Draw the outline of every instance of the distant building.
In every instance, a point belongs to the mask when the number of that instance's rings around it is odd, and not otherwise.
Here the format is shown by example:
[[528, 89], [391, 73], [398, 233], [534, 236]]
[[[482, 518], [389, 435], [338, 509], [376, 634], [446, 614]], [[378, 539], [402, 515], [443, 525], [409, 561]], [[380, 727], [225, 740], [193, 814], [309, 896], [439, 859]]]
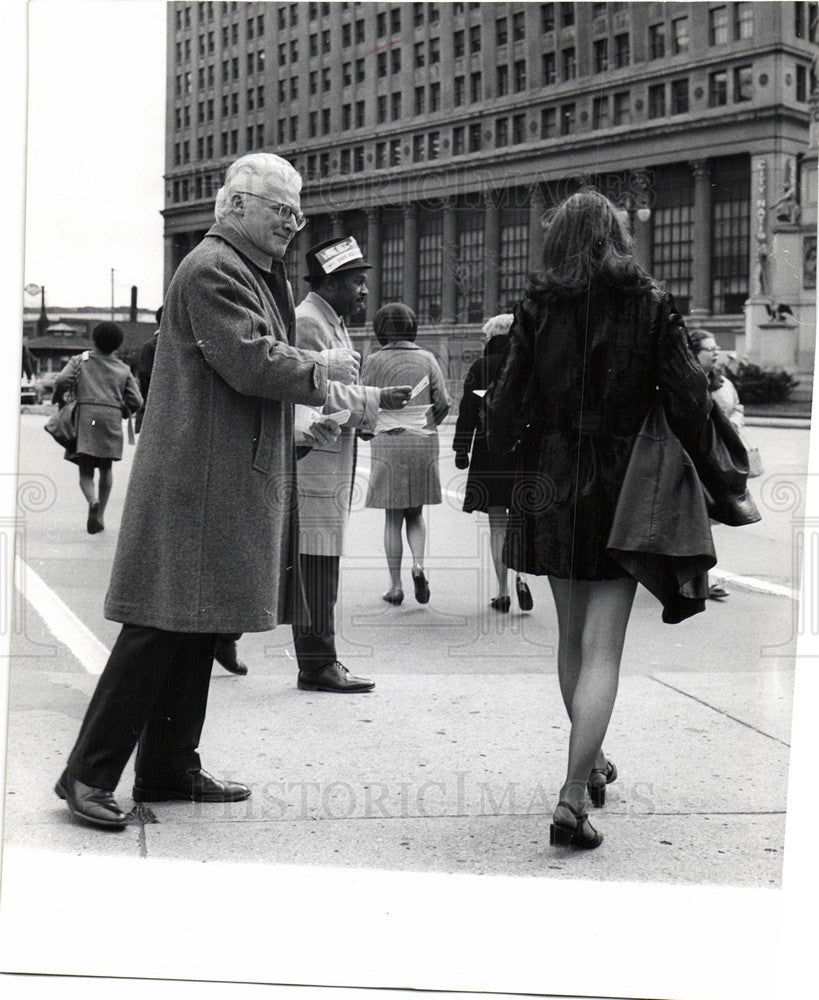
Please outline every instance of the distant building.
[[[32, 310], [25, 310], [23, 320], [23, 342], [30, 351], [36, 362], [38, 376], [60, 371], [71, 357], [86, 350], [93, 350], [92, 332], [98, 323], [111, 319], [111, 310], [90, 307], [70, 308], [53, 307], [48, 310], [52, 315], [52, 319], [46, 318], [46, 323], [40, 323], [41, 312]], [[141, 347], [153, 334], [157, 326], [153, 310], [135, 310], [121, 309], [114, 312], [115, 321], [123, 331], [123, 344], [116, 354], [129, 362], [135, 357]]]
[[[814, 214], [802, 212], [809, 180], [803, 169], [815, 72], [818, 3], [785, 2], [667, 3], [174, 3], [168, 4], [165, 282], [211, 224], [213, 201], [228, 162], [251, 150], [274, 150], [292, 161], [305, 178], [301, 205], [311, 221], [291, 247], [291, 276], [301, 279], [304, 249], [325, 237], [352, 231], [376, 268], [371, 274], [368, 319], [383, 301], [401, 299], [417, 311], [428, 335], [452, 336], [511, 306], [539, 259], [542, 213], [570, 192], [590, 182], [612, 198], [629, 217], [642, 261], [666, 284], [692, 322], [715, 328], [722, 344], [805, 369], [813, 367], [815, 311], [815, 156], [812, 162]], [[795, 316], [764, 330], [764, 303], [786, 302]]]

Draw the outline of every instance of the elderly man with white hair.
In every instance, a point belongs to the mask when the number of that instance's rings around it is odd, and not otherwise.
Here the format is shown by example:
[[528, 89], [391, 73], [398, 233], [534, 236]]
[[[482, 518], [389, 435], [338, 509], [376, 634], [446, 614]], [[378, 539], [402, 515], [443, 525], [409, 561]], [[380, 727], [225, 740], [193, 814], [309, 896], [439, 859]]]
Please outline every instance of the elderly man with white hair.
[[[282, 259], [293, 236], [306, 223], [300, 211], [301, 177], [289, 163], [274, 154], [246, 155], [231, 165], [215, 204], [216, 223], [178, 267], [165, 299], [148, 404], [134, 461], [105, 608], [106, 617], [123, 625], [89, 705], [76, 743], [55, 789], [75, 817], [100, 827], [122, 829], [129, 820], [112, 795], [138, 741], [133, 797], [136, 802], [183, 800], [202, 802], [240, 801], [251, 794], [247, 785], [217, 779], [202, 769], [197, 749], [205, 716], [210, 675], [217, 634], [266, 630], [299, 620], [304, 611], [297, 553], [298, 532], [295, 475], [294, 404], [323, 405], [330, 381], [354, 382], [361, 358], [349, 348], [318, 352], [294, 348], [294, 304]], [[339, 430], [327, 417], [314, 426], [304, 444], [327, 443]]]

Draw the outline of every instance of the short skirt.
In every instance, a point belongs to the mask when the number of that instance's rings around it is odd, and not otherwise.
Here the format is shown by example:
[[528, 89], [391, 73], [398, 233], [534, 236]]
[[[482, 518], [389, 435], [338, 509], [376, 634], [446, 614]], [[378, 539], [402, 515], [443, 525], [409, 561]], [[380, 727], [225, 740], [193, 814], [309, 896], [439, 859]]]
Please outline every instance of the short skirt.
[[371, 441], [371, 475], [365, 503], [366, 507], [382, 509], [401, 509], [441, 503], [442, 499], [438, 462], [439, 450], [437, 433], [422, 436], [402, 431], [395, 434], [378, 434]]

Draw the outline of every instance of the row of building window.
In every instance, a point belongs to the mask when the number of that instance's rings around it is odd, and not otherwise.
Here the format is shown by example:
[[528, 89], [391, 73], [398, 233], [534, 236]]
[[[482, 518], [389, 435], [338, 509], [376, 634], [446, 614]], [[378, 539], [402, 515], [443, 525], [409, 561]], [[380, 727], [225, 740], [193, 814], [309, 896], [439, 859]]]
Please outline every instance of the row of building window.
[[[265, 49], [245, 53], [246, 75], [251, 76], [265, 73], [266, 57]], [[240, 80], [240, 59], [238, 55], [222, 61], [221, 83], [234, 82]], [[194, 83], [193, 72], [189, 70], [175, 75], [175, 97], [192, 94]], [[198, 67], [197, 80], [199, 90], [215, 86], [215, 68], [213, 64]]]
[[[711, 45], [727, 44], [732, 38], [738, 40], [753, 37], [753, 11], [751, 1], [717, 5], [709, 9], [709, 39]], [[796, 37], [816, 42], [819, 23], [819, 3], [794, 2], [794, 30]], [[553, 32], [557, 22], [562, 29], [575, 25], [574, 3], [541, 3], [540, 8], [540, 25], [543, 32]], [[511, 14], [511, 27], [506, 17], [496, 19], [496, 41], [498, 45], [506, 44], [510, 33], [513, 40], [521, 40], [525, 35], [523, 11]], [[401, 29], [401, 10], [395, 6], [389, 13], [380, 12], [376, 15], [375, 28], [377, 39], [399, 33]], [[414, 3], [413, 8], [413, 23], [416, 28], [425, 23], [436, 24], [440, 17], [438, 5], [433, 3]], [[198, 24], [213, 23], [215, 8], [221, 8], [222, 14], [238, 14], [238, 4], [198, 3]], [[298, 24], [299, 3], [292, 3], [278, 8], [278, 26], [281, 31]], [[660, 58], [664, 53], [664, 23], [649, 27], [651, 58]], [[592, 20], [596, 21], [623, 8], [623, 3], [591, 3]], [[264, 14], [259, 14], [246, 18], [246, 40], [264, 34]], [[176, 31], [191, 27], [191, 9], [188, 5], [175, 11]], [[238, 23], [222, 26], [223, 46], [239, 44]], [[318, 18], [320, 6], [322, 17], [330, 15], [330, 3], [312, 4], [307, 5], [310, 22]], [[688, 35], [687, 18], [672, 19], [672, 35]], [[214, 39], [212, 32], [199, 37], [200, 54], [213, 51]], [[465, 8], [480, 9], [481, 3], [453, 3], [452, 15], [463, 14]], [[364, 41], [364, 21], [356, 21], [356, 41]], [[177, 49], [177, 61], [190, 56], [189, 48]], [[343, 2], [340, 7], [346, 12], [351, 5]], [[556, 20], [555, 7], [559, 7], [559, 16]]]
[[[481, 122], [453, 126], [451, 134], [451, 155], [456, 156], [488, 149], [493, 139], [495, 148], [524, 143], [538, 136], [542, 139], [573, 135], [577, 129], [577, 103], [571, 100], [561, 105], [541, 108], [539, 126], [523, 112], [496, 118], [492, 129]], [[711, 108], [728, 105], [730, 97], [736, 104], [752, 99], [753, 75], [751, 64], [709, 73], [708, 103]], [[648, 87], [648, 119], [656, 119], [688, 113], [690, 109], [689, 79], [685, 77]], [[598, 130], [630, 124], [632, 120], [632, 93], [627, 89], [591, 98], [591, 129]], [[449, 147], [449, 141], [437, 129], [412, 137], [411, 162], [438, 159]], [[376, 142], [374, 159], [375, 169], [398, 165], [408, 160], [402, 153], [402, 138]], [[333, 133], [332, 108], [308, 111], [308, 138], [326, 137]], [[416, 87], [414, 113], [419, 115], [439, 109], [440, 85], [434, 82], [428, 88]], [[365, 101], [361, 101], [342, 105], [340, 126], [343, 131], [365, 127]], [[365, 170], [364, 146], [341, 150], [338, 168], [342, 174]], [[298, 141], [298, 115], [278, 118], [276, 140], [279, 146]], [[308, 156], [308, 174], [310, 178], [328, 176], [331, 172], [331, 160], [329, 152]], [[238, 152], [238, 129], [222, 131], [221, 156]], [[197, 138], [197, 160], [212, 158], [214, 151], [212, 135]], [[222, 117], [239, 114], [239, 93], [222, 96]], [[263, 127], [247, 126], [247, 151], [263, 146]], [[190, 141], [182, 141], [174, 145], [174, 164], [182, 165], [190, 161]], [[248, 110], [264, 107], [264, 90], [260, 87], [247, 91]], [[402, 118], [402, 93], [390, 94], [389, 112], [393, 121]], [[213, 99], [198, 104], [198, 122], [211, 121], [214, 113]], [[177, 127], [190, 124], [190, 105], [177, 110]], [[388, 108], [386, 94], [378, 98], [379, 121], [386, 118]], [[807, 68], [801, 65], [797, 80], [806, 88]]]
[[[485, 285], [497, 280], [498, 308], [507, 309], [522, 296], [529, 268], [529, 209], [517, 203], [502, 209], [499, 238], [490, 267], [485, 256], [486, 222], [484, 210], [461, 204], [453, 208], [455, 218], [454, 273], [456, 322], [477, 322], [483, 318]], [[732, 171], [715, 187], [711, 215], [712, 236], [711, 259], [711, 310], [716, 314], [739, 314], [748, 295], [748, 242], [750, 222], [747, 168]], [[690, 309], [694, 255], [694, 192], [690, 171], [681, 170], [665, 183], [665, 194], [652, 211], [650, 226], [652, 272], [669, 287], [682, 313]], [[416, 214], [418, 295], [417, 312], [423, 323], [440, 320], [443, 283], [443, 212], [418, 210]], [[402, 298], [405, 269], [404, 219], [400, 208], [380, 211], [379, 276], [382, 302]], [[367, 228], [362, 212], [354, 212], [343, 218], [344, 231], [354, 232], [366, 255]], [[333, 224], [329, 215], [310, 218], [310, 239], [320, 240], [333, 234]]]
[[[222, 157], [237, 155], [239, 151], [239, 142], [240, 128], [222, 131], [218, 154], [214, 144], [215, 138], [212, 132], [196, 138], [196, 159], [200, 161], [212, 159], [218, 155]], [[244, 126], [244, 152], [264, 149], [266, 138], [264, 122]], [[174, 165], [179, 166], [191, 162], [191, 140], [184, 140], [174, 144]], [[174, 201], [190, 199], [190, 189], [175, 185], [182, 180], [177, 178], [174, 182]], [[200, 194], [194, 197], [204, 197]]]
[[[555, 22], [555, 6], [560, 8], [560, 27], [571, 27], [575, 24], [574, 3], [541, 3], [541, 17], [544, 32], [554, 30]], [[213, 23], [215, 10], [221, 10], [222, 17], [228, 14], [238, 14], [239, 7], [238, 3], [222, 3], [203, 2], [197, 4], [198, 24]], [[412, 22], [415, 27], [420, 27], [425, 23], [433, 25], [440, 21], [439, 3], [412, 3]], [[379, 12], [376, 17], [376, 34], [378, 38], [386, 37], [387, 33], [396, 34], [401, 30], [401, 9], [393, 8], [389, 13]], [[277, 12], [279, 30], [298, 26], [300, 4], [292, 3], [286, 6], [281, 4]], [[308, 3], [308, 21], [313, 21], [331, 15], [331, 3]], [[175, 10], [175, 25], [177, 32], [192, 26], [191, 7], [188, 5]], [[451, 3], [453, 17], [462, 15], [467, 8], [472, 11], [479, 10], [481, 6], [479, 2], [463, 3]], [[593, 16], [603, 16], [608, 8], [620, 9], [625, 5], [621, 3], [595, 3]], [[361, 7], [360, 3], [343, 2], [338, 5], [344, 13], [352, 6]]]
[[[437, 36], [427, 40], [414, 43], [413, 64], [416, 69], [441, 63], [441, 42]], [[376, 53], [376, 75], [380, 77], [400, 72], [402, 67], [402, 48], [393, 48]], [[671, 54], [679, 54], [689, 50], [690, 38], [687, 15], [671, 21]], [[612, 68], [626, 68], [631, 63], [631, 40], [629, 32], [622, 32], [613, 36]], [[658, 59], [666, 56], [666, 40], [665, 23], [649, 26], [649, 58]], [[609, 39], [605, 37], [593, 40], [593, 65], [595, 74], [609, 70]], [[562, 80], [574, 79], [577, 71], [576, 47], [570, 46], [560, 50]], [[298, 40], [294, 39], [278, 45], [278, 64], [282, 67], [299, 62]], [[462, 29], [453, 33], [453, 56], [458, 59], [466, 54], [466, 34]], [[469, 29], [469, 52], [473, 56], [481, 51], [481, 27], [477, 25]], [[213, 31], [199, 37], [199, 54], [203, 57], [214, 52]], [[526, 36], [522, 12], [512, 16], [513, 40], [521, 40]], [[176, 43], [176, 62], [180, 63], [190, 59], [191, 40], [187, 39]], [[751, 38], [753, 31], [753, 11], [747, 11], [749, 16], [738, 22], [743, 38]], [[544, 70], [544, 83], [554, 82], [556, 78], [555, 66], [556, 52], [550, 52], [543, 55], [544, 63], [549, 60], [552, 65], [551, 73]], [[508, 38], [505, 18], [497, 22], [496, 42], [500, 46], [505, 45]], [[325, 29], [321, 36], [321, 53], [331, 52], [330, 31]], [[314, 57], [319, 54], [318, 35], [310, 35], [309, 40], [309, 56]], [[347, 48], [351, 43], [343, 30], [341, 43]], [[361, 26], [361, 37], [356, 36], [356, 42], [363, 41], [364, 21], [355, 23]], [[751, 7], [748, 2], [736, 6]], [[360, 58], [355, 62], [363, 64], [364, 60]]]
[[[507, 309], [523, 293], [529, 268], [530, 208], [525, 189], [495, 193], [505, 198], [499, 221], [498, 245], [490, 249], [494, 261], [486, 267], [486, 213], [475, 198], [460, 199], [453, 205], [455, 244], [454, 248], [457, 321], [474, 322], [483, 318], [484, 290], [489, 281], [497, 281], [498, 307]], [[739, 314], [748, 295], [750, 213], [749, 192], [750, 179], [749, 162], [746, 157], [716, 162], [712, 173], [711, 233], [711, 311], [715, 314]], [[683, 165], [649, 171], [654, 199], [649, 223], [650, 269], [674, 295], [678, 307], [684, 314], [690, 310], [694, 259], [695, 194], [692, 170]], [[440, 320], [443, 283], [443, 211], [416, 209], [417, 247], [409, 248], [417, 254], [418, 314], [423, 322]], [[379, 276], [382, 302], [403, 298], [406, 267], [404, 207], [398, 206], [380, 209]], [[221, 184], [221, 173], [212, 171], [173, 181], [174, 201], [213, 197]], [[366, 216], [362, 210], [342, 214], [342, 229], [355, 234], [365, 256], [368, 252]], [[315, 243], [334, 234], [334, 221], [328, 214], [310, 217], [310, 240]], [[628, 185], [620, 174], [591, 179], [598, 188], [616, 199]], [[560, 182], [555, 186], [558, 198], [565, 189]]]
[[[710, 72], [708, 76], [708, 107], [715, 108], [750, 101], [753, 96], [753, 65], [747, 64]], [[647, 116], [650, 120], [684, 114], [690, 111], [689, 78], [684, 77], [648, 86]], [[308, 112], [308, 138], [325, 137], [340, 128], [343, 132], [366, 126], [366, 103], [364, 99], [341, 104], [340, 120], [333, 123], [331, 107]], [[631, 91], [624, 90], [610, 95], [599, 95], [592, 98], [591, 126], [595, 130], [632, 123]], [[573, 134], [576, 130], [576, 102], [567, 102], [558, 108], [542, 108], [540, 138]], [[435, 81], [415, 88], [412, 114], [416, 117], [439, 111], [441, 107], [441, 82]], [[471, 126], [453, 127], [453, 155], [481, 150], [482, 127], [478, 124]], [[400, 120], [406, 111], [401, 92], [376, 97], [376, 116], [378, 124]], [[509, 141], [499, 141], [497, 136], [512, 136], [512, 144], [526, 142], [526, 128], [520, 125], [526, 115], [511, 115], [511, 131], [504, 125], [496, 126], [495, 146], [505, 146]], [[281, 144], [298, 141], [298, 116], [278, 118], [277, 142]], [[809, 68], [797, 62], [795, 69], [795, 95], [798, 102], [807, 102], [809, 94]], [[245, 109], [248, 113], [265, 108], [265, 87], [261, 85], [246, 89]], [[237, 116], [241, 113], [239, 91], [221, 94], [221, 118]], [[214, 97], [198, 101], [196, 121], [199, 125], [214, 122], [216, 111]], [[279, 101], [284, 102], [288, 95], [294, 101], [298, 96], [298, 77], [279, 81]], [[191, 104], [175, 108], [175, 126], [177, 130], [192, 125]], [[481, 74], [475, 73], [470, 82], [470, 97], [473, 102], [481, 99]], [[459, 76], [455, 81], [455, 105], [463, 104], [465, 95], [465, 78]], [[329, 74], [322, 81], [323, 90], [330, 90], [331, 80]], [[180, 153], [175, 159], [176, 165], [187, 162]], [[177, 142], [175, 148], [181, 151], [183, 146]]]
[[[541, 87], [576, 79], [578, 72], [577, 52], [573, 45], [557, 51], [548, 51], [541, 55]], [[524, 92], [530, 85], [526, 58], [520, 58], [510, 64], [502, 63], [496, 67], [495, 96], [503, 96], [511, 92]], [[376, 74], [379, 79], [401, 72], [402, 54], [400, 48], [377, 53]], [[629, 33], [614, 36], [613, 69], [627, 67], [632, 59]], [[342, 63], [342, 87], [365, 82], [365, 59]], [[437, 38], [416, 46], [415, 67], [424, 66], [428, 57], [430, 65], [439, 63], [441, 57]], [[331, 67], [323, 67], [321, 71], [312, 69], [308, 75], [309, 94], [318, 94], [320, 76], [322, 92], [329, 92], [334, 84]], [[603, 73], [609, 71], [609, 48], [607, 37], [593, 41], [593, 73]], [[246, 53], [247, 75], [265, 71], [265, 49]], [[240, 60], [237, 56], [222, 61], [222, 83], [239, 80]], [[469, 74], [469, 100], [474, 103], [483, 99], [481, 70]], [[298, 77], [293, 77], [289, 81], [279, 80], [280, 100], [298, 99]], [[175, 92], [177, 96], [192, 93], [193, 74], [189, 71], [175, 76]], [[454, 79], [454, 104], [459, 106], [465, 103], [467, 91], [467, 76], [457, 74]], [[215, 86], [215, 67], [210, 65], [198, 68], [198, 84], [200, 89]], [[657, 58], [665, 52], [664, 42], [658, 35], [652, 57]], [[688, 36], [677, 35], [674, 39], [675, 51], [684, 51], [678, 46], [688, 46]], [[281, 51], [285, 46], [280, 46], [280, 65], [286, 64]]]
[[[753, 38], [753, 11], [751, 2], [733, 3], [733, 23], [727, 5], [711, 8], [709, 12], [709, 36], [711, 45], [727, 44], [731, 39], [742, 40]], [[497, 46], [505, 46], [510, 41], [523, 41], [526, 36], [525, 13], [520, 11], [497, 19], [495, 26], [495, 41]], [[453, 56], [458, 59], [466, 54], [468, 38], [470, 55], [481, 51], [481, 25], [473, 25], [467, 32], [463, 29], [456, 30], [452, 37]], [[670, 54], [684, 53], [690, 46], [690, 29], [688, 15], [671, 19]], [[435, 37], [414, 44], [414, 64], [417, 68], [438, 63], [441, 59], [440, 38]], [[666, 24], [662, 22], [648, 26], [649, 58], [658, 59], [666, 56]], [[376, 52], [377, 76], [400, 72], [401, 67], [401, 48], [395, 48], [388, 52]], [[631, 59], [631, 43], [628, 31], [614, 35], [613, 67], [618, 68], [628, 66]], [[345, 48], [365, 41], [366, 21], [359, 20], [342, 25], [341, 45]], [[310, 34], [308, 41], [310, 58], [332, 52], [331, 31], [325, 28], [320, 34]], [[598, 38], [594, 42], [594, 72], [605, 72], [609, 69], [608, 38]], [[292, 40], [278, 44], [279, 66], [299, 62], [298, 40]], [[248, 42], [264, 33], [264, 18], [261, 14], [248, 19], [246, 33]], [[222, 28], [223, 47], [239, 44], [239, 25], [235, 23]], [[176, 41], [176, 60], [178, 64], [191, 58], [191, 39]], [[215, 39], [212, 31], [199, 36], [199, 55], [214, 53]], [[574, 47], [563, 50], [563, 60], [575, 63]], [[400, 10], [394, 9], [389, 16], [399, 25], [391, 33], [396, 34], [400, 29]], [[569, 75], [564, 67], [563, 79], [573, 79], [575, 69]], [[543, 15], [542, 27], [553, 22]], [[382, 13], [375, 18], [386, 20], [387, 15]], [[379, 38], [387, 33], [378, 29]]]

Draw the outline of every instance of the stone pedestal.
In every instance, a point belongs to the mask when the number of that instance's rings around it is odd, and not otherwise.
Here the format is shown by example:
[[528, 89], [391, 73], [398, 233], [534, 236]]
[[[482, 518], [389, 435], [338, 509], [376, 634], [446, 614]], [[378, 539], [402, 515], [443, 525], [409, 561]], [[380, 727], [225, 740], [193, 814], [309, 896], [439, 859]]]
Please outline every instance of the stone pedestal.
[[798, 366], [799, 327], [794, 321], [772, 321], [769, 316], [764, 299], [752, 298], [745, 303], [745, 323], [744, 352], [750, 362], [766, 367], [781, 367], [793, 372]]
[[795, 303], [800, 299], [802, 291], [802, 229], [799, 225], [782, 226], [775, 230], [771, 239], [769, 255], [770, 287], [769, 294], [775, 304], [786, 303], [793, 309]]

